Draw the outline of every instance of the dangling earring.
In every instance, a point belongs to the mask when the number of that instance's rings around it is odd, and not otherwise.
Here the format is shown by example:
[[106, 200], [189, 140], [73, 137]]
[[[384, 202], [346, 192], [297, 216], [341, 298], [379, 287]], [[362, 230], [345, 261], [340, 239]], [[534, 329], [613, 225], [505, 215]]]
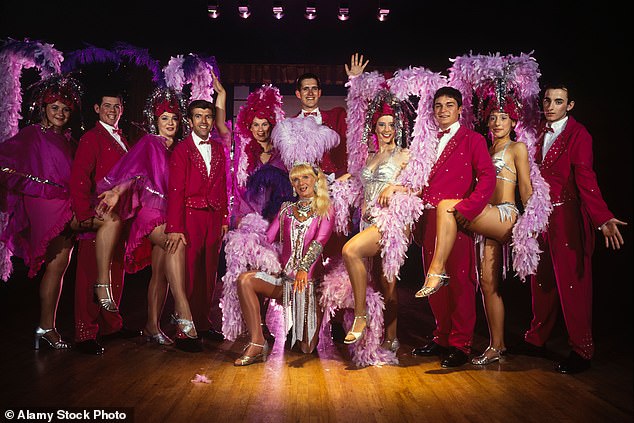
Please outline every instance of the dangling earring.
[[294, 187], [292, 188], [293, 194], [293, 196], [295, 197], [299, 196], [298, 195]]
[[315, 183], [314, 188], [314, 195], [317, 195], [318, 191], [318, 185], [319, 184]]

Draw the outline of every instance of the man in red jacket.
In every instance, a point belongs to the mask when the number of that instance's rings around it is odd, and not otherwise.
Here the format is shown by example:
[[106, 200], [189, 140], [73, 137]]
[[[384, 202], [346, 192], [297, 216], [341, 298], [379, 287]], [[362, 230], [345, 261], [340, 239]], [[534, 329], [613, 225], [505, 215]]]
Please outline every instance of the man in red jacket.
[[[456, 219], [472, 220], [484, 209], [495, 188], [496, 174], [483, 136], [461, 125], [459, 119], [462, 108], [462, 95], [456, 88], [442, 86], [434, 95], [434, 116], [439, 128], [436, 160], [430, 172], [427, 186], [423, 189], [422, 197], [426, 209], [417, 226], [422, 230], [423, 262], [426, 267], [430, 263], [434, 253], [436, 233], [436, 207], [442, 199], [463, 199], [455, 205]], [[448, 284], [429, 297], [429, 302], [436, 321], [433, 341], [422, 347], [413, 349], [412, 354], [422, 356], [441, 356], [441, 367], [457, 367], [466, 363], [470, 352], [476, 320], [475, 297], [477, 280], [475, 250], [473, 236], [467, 231], [459, 230], [447, 266]]]
[[[117, 310], [123, 289], [124, 270], [123, 265], [123, 244], [116, 248], [111, 267], [111, 281], [97, 281], [95, 236], [94, 232], [109, 215], [97, 216], [95, 209], [96, 203], [96, 182], [105, 176], [119, 159], [128, 151], [129, 148], [117, 125], [123, 112], [123, 102], [120, 93], [103, 91], [104, 95], [97, 98], [93, 107], [99, 119], [95, 126], [81, 137], [71, 170], [70, 189], [72, 207], [75, 217], [72, 226], [80, 232], [79, 239], [75, 288], [75, 350], [89, 354], [101, 354], [105, 351], [97, 341], [97, 334], [125, 337], [137, 336], [141, 333], [124, 328], [121, 316]], [[111, 300], [110, 309], [99, 305], [97, 298], [105, 298]], [[100, 286], [95, 288], [96, 282], [110, 287]]]
[[536, 275], [531, 278], [532, 305], [533, 317], [523, 343], [508, 349], [510, 353], [542, 356], [545, 352], [544, 345], [554, 328], [560, 304], [567, 329], [572, 350], [568, 358], [556, 364], [557, 372], [572, 374], [589, 369], [594, 351], [592, 332], [592, 285], [591, 262], [596, 230], [604, 235], [606, 248], [619, 249], [623, 242], [618, 226], [627, 224], [614, 218], [603, 199], [593, 167], [592, 138], [584, 126], [568, 115], [575, 105], [569, 86], [557, 83], [545, 86], [542, 102], [545, 121], [540, 126], [535, 162], [539, 163], [541, 174], [550, 187], [550, 196], [553, 208], [547, 229], [539, 238], [542, 252]]
[[200, 336], [214, 340], [223, 340], [222, 334], [213, 330], [210, 317], [222, 239], [228, 229], [228, 205], [226, 187], [225, 154], [222, 146], [210, 138], [210, 133], [213, 128], [215, 107], [211, 102], [204, 100], [193, 100], [188, 107], [188, 120], [193, 132], [176, 146], [170, 159], [167, 207], [167, 222], [165, 231], [168, 235], [167, 244], [174, 244], [173, 249], [181, 242], [186, 245], [187, 294], [195, 327]]

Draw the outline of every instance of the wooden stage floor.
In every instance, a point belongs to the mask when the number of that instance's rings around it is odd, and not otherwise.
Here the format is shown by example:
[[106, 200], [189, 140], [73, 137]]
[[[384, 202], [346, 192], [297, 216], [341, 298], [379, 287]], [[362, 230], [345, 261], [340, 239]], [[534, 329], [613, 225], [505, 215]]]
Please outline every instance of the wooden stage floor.
[[[19, 268], [13, 279], [0, 287], [1, 390], [0, 400], [5, 421], [7, 410], [70, 410], [89, 409], [124, 410], [129, 419], [109, 421], [162, 422], [429, 422], [633, 422], [633, 397], [631, 308], [619, 310], [620, 304], [631, 305], [631, 300], [606, 300], [600, 290], [595, 318], [596, 355], [591, 370], [578, 375], [560, 375], [553, 370], [553, 361], [568, 354], [564, 324], [559, 324], [547, 346], [552, 353], [550, 359], [510, 356], [502, 362], [483, 367], [468, 364], [456, 369], [441, 369], [437, 358], [418, 358], [410, 355], [411, 349], [426, 342], [433, 328], [433, 321], [427, 301], [414, 300], [413, 295], [420, 282], [408, 274], [400, 283], [399, 336], [402, 346], [398, 354], [400, 365], [356, 369], [351, 365], [346, 346], [337, 344], [321, 345], [316, 354], [308, 355], [285, 351], [282, 341], [276, 342], [268, 362], [237, 369], [232, 363], [240, 354], [245, 341], [215, 343], [206, 340], [203, 353], [191, 354], [146, 343], [141, 339], [104, 341], [106, 352], [103, 356], [89, 356], [70, 351], [32, 350], [32, 334], [38, 319], [37, 281], [28, 281]], [[528, 324], [530, 313], [529, 287], [511, 279], [504, 293], [507, 311], [507, 345], [517, 342]], [[147, 271], [128, 278], [122, 308], [128, 326], [142, 328], [145, 317], [145, 295]], [[72, 297], [73, 283], [71, 270], [62, 295], [58, 318], [58, 329], [68, 341], [73, 337]], [[478, 320], [474, 342], [474, 353], [479, 353], [487, 346], [488, 336], [484, 315], [478, 297]], [[211, 383], [191, 383], [197, 374], [206, 376]], [[166, 333], [173, 334], [174, 328], [166, 321], [163, 326]], [[172, 305], [168, 299], [165, 316]]]

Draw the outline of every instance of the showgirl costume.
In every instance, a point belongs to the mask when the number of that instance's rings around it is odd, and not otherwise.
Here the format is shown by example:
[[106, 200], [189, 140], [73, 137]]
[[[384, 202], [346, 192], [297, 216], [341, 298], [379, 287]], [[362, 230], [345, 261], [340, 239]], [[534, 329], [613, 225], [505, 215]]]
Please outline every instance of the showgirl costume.
[[[76, 142], [72, 138], [69, 128], [61, 134], [38, 123], [24, 128], [12, 137], [0, 143], [0, 241], [0, 266], [3, 270], [0, 275], [1, 279], [8, 280], [12, 271], [10, 257], [15, 255], [23, 259], [28, 268], [28, 277], [35, 277], [45, 260], [48, 244], [65, 230], [72, 217], [70, 198], [70, 181], [71, 165], [76, 148]], [[81, 87], [78, 82], [72, 78], [55, 75], [38, 82], [32, 89], [32, 101], [31, 110], [43, 111], [46, 105], [59, 101], [68, 106], [74, 114], [81, 103]]]
[[[332, 206], [327, 217], [316, 216], [310, 208], [304, 208], [300, 201], [295, 203], [285, 202], [267, 231], [267, 237], [269, 244], [279, 240], [281, 246], [280, 259], [283, 269], [280, 276], [274, 276], [265, 272], [257, 272], [256, 277], [274, 285], [283, 286], [282, 304], [284, 311], [285, 332], [291, 330], [291, 346], [297, 340], [310, 341], [314, 336], [317, 329], [317, 310], [318, 306], [317, 292], [318, 286], [324, 275], [324, 267], [323, 262], [320, 258], [324, 246], [332, 234], [334, 223]], [[293, 292], [293, 284], [298, 270], [305, 270], [308, 274], [308, 285], [303, 292]], [[301, 220], [292, 212], [296, 207], [299, 215], [306, 219]], [[305, 324], [309, 333], [303, 333]]]
[[[125, 250], [125, 272], [134, 273], [151, 264], [151, 246], [147, 237], [156, 227], [166, 222], [168, 175], [168, 163], [176, 141], [169, 148], [165, 137], [149, 133], [138, 140], [136, 144], [116, 164], [104, 178], [97, 183], [97, 192], [101, 193], [119, 186], [126, 189], [121, 195], [116, 210], [123, 221], [132, 219]], [[180, 127], [184, 128], [183, 112], [184, 108], [182, 97], [172, 89], [156, 88], [147, 100], [144, 113], [148, 131], [156, 131], [156, 118], [166, 111], [178, 115], [180, 119]]]
[[22, 258], [28, 267], [28, 277], [34, 277], [45, 260], [45, 255], [49, 242], [62, 233], [72, 218], [70, 203], [69, 185], [71, 165], [75, 149], [75, 142], [71, 139], [70, 132], [57, 133], [38, 124], [25, 127], [14, 136], [0, 144], [0, 178], [6, 203], [2, 205], [3, 211], [9, 213], [7, 226], [0, 236], [0, 242], [5, 243], [5, 254], [9, 256], [15, 255]]
[[168, 171], [168, 164], [172, 149], [167, 146], [166, 139], [157, 135], [145, 134], [97, 185], [97, 192], [105, 192], [123, 184], [127, 189], [121, 196], [116, 210], [123, 221], [132, 219], [125, 252], [125, 267], [126, 273], [135, 273], [151, 263], [151, 251], [143, 248], [147, 236], [158, 226], [166, 222]]
[[[376, 202], [381, 192], [389, 185], [394, 183], [398, 174], [401, 170], [401, 164], [395, 159], [403, 149], [399, 147], [395, 147], [393, 151], [386, 160], [376, 165], [372, 168], [368, 165], [364, 166], [360, 175], [361, 182], [363, 186], [364, 198], [364, 208], [361, 219], [360, 226], [360, 232], [368, 227], [376, 223], [376, 217], [379, 207]], [[368, 162], [372, 161], [370, 156]]]
[[282, 108], [282, 98], [277, 88], [269, 85], [265, 85], [249, 95], [245, 104], [241, 107], [236, 120], [236, 159], [237, 167], [234, 184], [234, 203], [232, 211], [232, 220], [237, 221], [249, 213], [258, 213], [270, 222], [279, 211], [283, 202], [292, 199], [292, 190], [288, 177], [288, 171], [277, 148], [272, 147], [269, 161], [263, 164], [260, 158], [265, 149], [253, 138], [250, 127], [255, 118], [266, 119], [272, 128], [285, 117]]

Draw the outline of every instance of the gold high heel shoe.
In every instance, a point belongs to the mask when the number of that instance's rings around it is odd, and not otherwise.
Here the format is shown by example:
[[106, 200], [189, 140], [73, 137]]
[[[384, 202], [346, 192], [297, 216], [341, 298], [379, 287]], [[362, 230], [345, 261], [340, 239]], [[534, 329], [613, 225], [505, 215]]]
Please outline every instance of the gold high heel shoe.
[[384, 341], [384, 345], [382, 345], [382, 348], [393, 352], [396, 353], [400, 347], [400, 343], [397, 337], [392, 340], [388, 340]]
[[[427, 297], [435, 293], [444, 286], [449, 284], [449, 276], [444, 272], [440, 274], [428, 273], [426, 280], [422, 288], [415, 294], [415, 298], [422, 298]], [[435, 277], [440, 278], [440, 282], [434, 287], [428, 287], [429, 277]]]
[[[497, 349], [493, 347], [489, 346], [484, 352], [483, 354], [479, 356], [472, 359], [471, 363], [475, 365], [486, 365], [497, 361], [501, 361], [506, 352], [506, 349]], [[486, 353], [493, 350], [494, 354], [490, 355]]]
[[[57, 332], [55, 328], [45, 329], [38, 326], [35, 331], [34, 347], [35, 351], [40, 349], [40, 343], [41, 339], [45, 340], [51, 348], [58, 350], [65, 349], [69, 349], [70, 345], [62, 340], [61, 336]], [[57, 335], [59, 339], [55, 342], [53, 342], [45, 335], [52, 332]]]
[[[344, 339], [344, 344], [352, 344], [358, 342], [362, 338], [364, 333], [367, 326], [367, 315], [362, 315], [356, 316], [354, 318], [353, 324], [350, 330], [347, 334]], [[361, 331], [353, 331], [356, 325], [357, 319], [365, 319], [366, 323]]]
[[244, 355], [239, 358], [234, 362], [234, 366], [245, 366], [253, 364], [257, 362], [266, 362], [267, 357], [269, 352], [269, 346], [267, 341], [265, 340], [264, 344], [258, 344], [251, 342], [245, 347], [244, 352], [251, 346], [260, 347], [262, 348], [262, 352], [253, 356]]
[[[106, 284], [98, 283], [94, 283], [94, 301], [102, 308], [107, 311], [112, 312], [118, 312], [118, 308], [112, 296], [111, 291], [111, 283]], [[97, 293], [97, 288], [106, 288], [106, 292], [107, 298], [100, 298]]]

